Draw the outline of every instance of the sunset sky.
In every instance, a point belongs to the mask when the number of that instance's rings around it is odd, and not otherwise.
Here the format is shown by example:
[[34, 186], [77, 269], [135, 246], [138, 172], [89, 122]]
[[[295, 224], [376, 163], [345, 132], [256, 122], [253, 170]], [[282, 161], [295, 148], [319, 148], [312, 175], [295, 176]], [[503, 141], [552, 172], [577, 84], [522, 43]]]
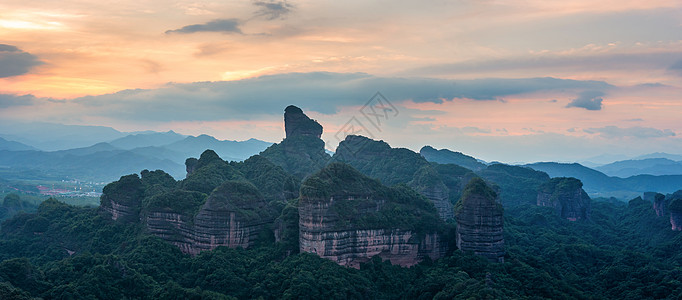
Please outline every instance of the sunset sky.
[[[323, 137], [331, 150], [338, 144], [337, 134], [351, 119], [360, 122], [374, 138], [417, 151], [424, 145], [457, 150], [483, 159], [510, 162], [573, 161], [603, 154], [624, 154], [632, 156], [654, 152], [682, 153], [682, 3], [678, 0], [588, 0], [328, 1], [198, 1], [124, 0], [115, 2], [79, 0], [46, 1], [26, 0], [4, 0], [0, 2], [0, 120], [21, 122], [38, 121], [68, 124], [109, 126], [121, 131], [170, 130], [193, 135], [205, 133], [221, 139], [240, 140], [254, 138], [276, 142], [284, 137], [282, 114], [287, 104], [297, 105], [326, 128]], [[379, 91], [395, 107], [395, 113], [376, 127], [362, 113], [363, 106]]]

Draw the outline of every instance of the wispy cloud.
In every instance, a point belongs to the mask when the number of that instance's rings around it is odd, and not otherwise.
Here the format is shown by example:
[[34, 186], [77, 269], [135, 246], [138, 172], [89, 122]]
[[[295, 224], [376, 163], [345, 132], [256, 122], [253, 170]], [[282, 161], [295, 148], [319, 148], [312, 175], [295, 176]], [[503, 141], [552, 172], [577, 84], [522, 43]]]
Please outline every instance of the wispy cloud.
[[264, 17], [268, 20], [283, 19], [291, 12], [294, 7], [292, 4], [287, 3], [287, 1], [276, 1], [273, 0], [269, 1], [256, 1], [252, 3], [260, 9], [254, 13], [255, 15]]
[[185, 26], [181, 28], [173, 30], [169, 30], [164, 33], [169, 34], [178, 33], [181, 34], [188, 34], [200, 32], [207, 32], [230, 33], [237, 33], [241, 34], [242, 32], [240, 28], [240, 21], [237, 19], [231, 18], [233, 19], [219, 19], [213, 20], [203, 24], [197, 24]]

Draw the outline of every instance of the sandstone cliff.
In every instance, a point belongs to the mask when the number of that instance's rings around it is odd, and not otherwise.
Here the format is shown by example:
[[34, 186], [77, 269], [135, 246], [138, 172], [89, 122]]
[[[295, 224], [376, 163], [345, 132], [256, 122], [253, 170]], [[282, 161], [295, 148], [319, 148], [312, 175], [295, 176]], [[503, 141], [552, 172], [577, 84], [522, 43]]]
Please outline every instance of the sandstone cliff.
[[[184, 181], [178, 183], [169, 175], [162, 171], [142, 171], [142, 180], [136, 175], [123, 176], [119, 181], [107, 185], [102, 197], [102, 211], [116, 221], [124, 218], [132, 222], [141, 222], [149, 232], [180, 248], [185, 253], [194, 254], [220, 246], [248, 248], [255, 243], [259, 235], [274, 219], [276, 205], [268, 203], [258, 189], [237, 169], [221, 159], [212, 150], [206, 150], [196, 162], [192, 171]], [[296, 187], [294, 180], [268, 161], [253, 162], [246, 164], [235, 164], [263, 186], [263, 190], [268, 191], [294, 183], [294, 187], [284, 188], [279, 192], [287, 192]], [[273, 202], [285, 200], [293, 195], [281, 195], [285, 199], [280, 199], [278, 194], [272, 196]]]
[[646, 192], [642, 195], [644, 200], [649, 201], [653, 203], [653, 207], [658, 217], [663, 217], [668, 215], [668, 203], [666, 199], [665, 195], [659, 193], [653, 192]]
[[460, 200], [455, 207], [455, 215], [457, 223], [456, 240], [457, 247], [463, 251], [471, 251], [477, 255], [481, 255], [494, 262], [503, 262], [505, 253], [504, 247], [503, 224], [504, 226], [502, 205], [496, 201], [497, 195], [481, 178], [475, 177], [467, 185]]
[[122, 176], [119, 180], [111, 183], [105, 186], [100, 201], [100, 211], [111, 216], [111, 219], [126, 222], [134, 222], [139, 221], [139, 214], [144, 194], [144, 187], [142, 181], [137, 174]]
[[[149, 232], [179, 247], [184, 253], [197, 254], [202, 251], [214, 249], [219, 246], [248, 248], [254, 244], [259, 234], [266, 224], [271, 223], [273, 219], [265, 201], [252, 184], [241, 181], [226, 181], [212, 192], [208, 198], [202, 193], [178, 190], [150, 198], [143, 212], [143, 221]], [[201, 204], [199, 210], [195, 211], [197, 204]]]
[[542, 185], [538, 191], [537, 200], [537, 206], [553, 207], [559, 216], [567, 219], [571, 221], [584, 220], [589, 219], [591, 207], [591, 200], [582, 187], [582, 182], [575, 178], [557, 177]]
[[427, 200], [406, 186], [389, 188], [376, 181], [363, 175], [347, 164], [333, 163], [311, 176], [302, 184], [299, 204], [299, 239], [300, 251], [313, 253], [341, 264], [354, 267], [376, 255], [393, 263], [408, 266], [415, 264], [428, 255], [432, 260], [441, 257], [444, 253], [446, 245], [442, 240], [438, 229], [445, 225], [438, 217], [434, 208]]
[[668, 201], [669, 205], [668, 207], [670, 214], [670, 221], [672, 230], [677, 231], [682, 231], [682, 190], [676, 192], [669, 196]]
[[453, 218], [453, 203], [450, 198], [450, 194], [460, 192], [451, 190], [444, 184], [440, 174], [419, 154], [405, 148], [392, 148], [383, 141], [377, 141], [361, 136], [349, 135], [339, 145], [333, 159], [339, 161], [347, 163], [366, 175], [380, 180], [383, 184], [390, 185], [402, 183], [407, 184], [428, 198], [435, 206], [440, 217], [444, 220]]

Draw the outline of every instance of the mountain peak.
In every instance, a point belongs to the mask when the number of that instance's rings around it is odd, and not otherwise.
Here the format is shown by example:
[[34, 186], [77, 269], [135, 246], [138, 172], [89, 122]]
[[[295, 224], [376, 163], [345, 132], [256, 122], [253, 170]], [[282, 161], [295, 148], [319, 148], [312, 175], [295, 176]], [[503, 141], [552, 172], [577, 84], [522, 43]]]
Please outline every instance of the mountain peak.
[[323, 128], [319, 123], [314, 120], [310, 119], [301, 109], [295, 106], [291, 105], [286, 107], [284, 116], [286, 137], [299, 136], [312, 136], [320, 138], [323, 130]]

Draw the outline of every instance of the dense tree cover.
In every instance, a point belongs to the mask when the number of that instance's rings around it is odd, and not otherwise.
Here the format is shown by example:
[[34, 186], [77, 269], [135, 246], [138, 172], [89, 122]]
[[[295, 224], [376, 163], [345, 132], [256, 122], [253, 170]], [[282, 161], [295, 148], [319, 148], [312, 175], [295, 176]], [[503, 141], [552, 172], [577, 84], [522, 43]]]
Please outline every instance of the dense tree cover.
[[320, 139], [314, 136], [301, 135], [288, 137], [278, 144], [274, 144], [259, 154], [261, 156], [278, 166], [282, 167], [284, 170], [300, 180], [322, 168], [328, 163], [331, 158], [325, 151], [324, 146], [324, 142]]
[[494, 164], [489, 166], [485, 169], [476, 173], [486, 180], [493, 183], [499, 188], [500, 200], [505, 207], [509, 207], [527, 204], [532, 204], [536, 203], [538, 189], [543, 183], [547, 182], [550, 178], [546, 173], [523, 167], [513, 166], [502, 164]]
[[[370, 298], [374, 299], [487, 298], [619, 298], [632, 299], [663, 298], [678, 299], [682, 292], [682, 234], [670, 231], [666, 218], [656, 218], [651, 202], [635, 199], [625, 206], [602, 202], [594, 203], [592, 220], [587, 222], [570, 222], [557, 217], [552, 209], [528, 205], [507, 209], [505, 213], [505, 235], [508, 253], [503, 264], [495, 264], [475, 255], [454, 251], [436, 262], [427, 261], [411, 268], [404, 268], [374, 259], [357, 270], [339, 266], [330, 261], [305, 253], [286, 256], [280, 244], [267, 243], [250, 250], [219, 248], [193, 257], [183, 254], [174, 246], [147, 235], [138, 224], [127, 225], [102, 218], [95, 209], [74, 207], [52, 200], [42, 203], [36, 214], [22, 214], [4, 222], [0, 236], [0, 296], [9, 295], [16, 298], [77, 299], [88, 298], [111, 299], [134, 298], [176, 299], [281, 298]], [[284, 209], [290, 213], [297, 219], [296, 209]]]
[[37, 206], [32, 203], [28, 201], [24, 201], [19, 194], [11, 193], [4, 196], [0, 209], [0, 221], [4, 220], [13, 216], [21, 212], [25, 212], [30, 213], [36, 210]]
[[262, 156], [255, 155], [242, 162], [231, 162], [230, 164], [242, 173], [244, 177], [258, 187], [267, 201], [286, 201], [298, 197], [298, 193], [300, 182], [297, 178], [287, 173], [281, 167], [274, 164]]
[[449, 201], [454, 204], [461, 198], [463, 187], [476, 175], [469, 169], [453, 164], [448, 164], [430, 163], [433, 168], [439, 175], [442, 181], [449, 190]]
[[[504, 263], [491, 263], [482, 257], [456, 251], [434, 262], [427, 261], [410, 268], [403, 268], [375, 258], [358, 270], [339, 266], [330, 261], [305, 253], [286, 256], [276, 244], [265, 244], [250, 250], [221, 248], [192, 257], [181, 253], [178, 248], [144, 233], [139, 225], [126, 225], [101, 218], [96, 209], [72, 207], [50, 199], [40, 206], [37, 213], [19, 215], [3, 223], [0, 235], [0, 299], [40, 297], [47, 299], [122, 299], [126, 298], [175, 299], [285, 298], [334, 299], [362, 298], [379, 299], [437, 299], [570, 298], [646, 299], [660, 298], [679, 299], [682, 294], [682, 234], [670, 231], [666, 218], [656, 218], [649, 202], [636, 198], [624, 207], [598, 201], [594, 206], [592, 222], [570, 222], [557, 217], [550, 208], [527, 206], [506, 209], [505, 235], [508, 253]], [[47, 230], [40, 234], [24, 230], [28, 220], [40, 217], [48, 220]]]
[[477, 171], [486, 168], [486, 165], [475, 158], [464, 154], [460, 152], [457, 152], [446, 149], [437, 150], [430, 146], [424, 146], [419, 152], [427, 161], [442, 164], [453, 164], [457, 165], [473, 170]]
[[309, 177], [301, 184], [301, 202], [330, 202], [330, 209], [338, 221], [337, 225], [338, 229], [361, 229], [396, 228], [415, 231], [419, 234], [436, 231], [443, 231], [445, 224], [439, 219], [436, 209], [430, 201], [405, 184], [388, 187], [382, 184], [377, 180], [364, 175], [348, 164], [335, 162]]

